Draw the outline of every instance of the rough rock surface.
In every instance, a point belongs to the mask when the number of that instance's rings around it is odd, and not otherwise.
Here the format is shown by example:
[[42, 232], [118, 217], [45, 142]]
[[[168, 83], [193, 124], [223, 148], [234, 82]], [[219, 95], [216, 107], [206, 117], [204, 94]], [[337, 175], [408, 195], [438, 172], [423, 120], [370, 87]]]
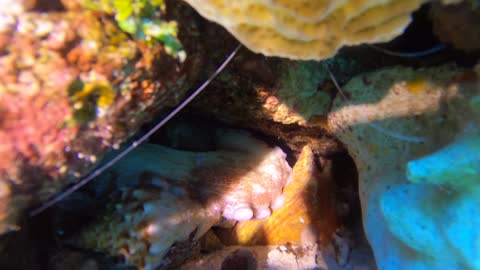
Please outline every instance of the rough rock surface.
[[376, 256], [377, 266], [381, 269], [439, 269], [446, 268], [457, 269], [464, 268], [479, 269], [478, 229], [471, 224], [478, 224], [478, 181], [480, 177], [476, 163], [479, 157], [475, 151], [478, 147], [479, 119], [477, 102], [480, 87], [477, 74], [446, 65], [432, 68], [415, 70], [401, 67], [388, 68], [354, 78], [343, 88], [349, 100], [338, 97], [334, 104], [334, 112], [329, 115], [329, 125], [345, 144], [355, 161], [359, 172], [359, 183], [364, 225], [369, 240]]
[[182, 9], [181, 3], [171, 6], [171, 10], [188, 30], [183, 32], [190, 34], [183, 37], [184, 45], [190, 53], [188, 60], [183, 64], [166, 55], [161, 45], [150, 47], [139, 41], [133, 40], [119, 29], [111, 18], [100, 13], [81, 8], [81, 1], [64, 6], [59, 2], [49, 4], [33, 1], [3, 1], [2, 5], [7, 7], [0, 12], [0, 115], [0, 232], [17, 229], [24, 210], [45, 200], [85, 173], [101, 158], [105, 151], [118, 146], [137, 131], [145, 121], [151, 119], [160, 109], [176, 105], [189, 88], [199, 70], [201, 59], [199, 46], [191, 41], [197, 37], [191, 9]]
[[350, 263], [342, 265], [337, 262], [332, 250], [319, 250], [317, 246], [311, 247], [306, 247], [295, 245], [281, 246], [231, 246], [208, 255], [204, 256], [182, 265], [181, 270], [208, 269], [216, 270], [225, 269], [271, 270], [289, 270], [320, 269], [339, 270], [356, 269], [373, 270], [374, 266], [370, 262], [365, 260], [364, 254], [354, 252], [351, 256], [352, 258]]
[[439, 37], [439, 39], [454, 46], [454, 47], [468, 52], [472, 52], [480, 50], [480, 6], [472, 1], [461, 1], [463, 2], [446, 6], [439, 3], [432, 3], [430, 14], [432, 20], [434, 33]]
[[[294, 61], [272, 58], [268, 58], [242, 50], [229, 69], [219, 76], [217, 80], [212, 83], [208, 90], [192, 103], [193, 110], [199, 112], [208, 118], [214, 118], [236, 126], [252, 129], [275, 138], [286, 144], [298, 157], [304, 145], [310, 145], [314, 153], [324, 156], [340, 152], [344, 150], [340, 143], [326, 131], [326, 116], [330, 108], [335, 92], [322, 63], [310, 61], [306, 62]], [[338, 72], [339, 80], [344, 81], [353, 73], [358, 72], [359, 66], [349, 59], [343, 57], [333, 60], [333, 69]]]

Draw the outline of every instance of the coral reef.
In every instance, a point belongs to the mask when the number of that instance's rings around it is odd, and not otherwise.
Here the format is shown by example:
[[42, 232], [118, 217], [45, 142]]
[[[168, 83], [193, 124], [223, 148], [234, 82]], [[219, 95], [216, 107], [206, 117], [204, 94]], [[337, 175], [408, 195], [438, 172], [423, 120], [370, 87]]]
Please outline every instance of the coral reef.
[[[0, 268], [7, 269], [331, 269], [480, 269], [479, 224], [480, 182], [480, 64], [470, 69], [478, 60], [478, 0], [341, 0], [247, 0], [237, 1], [215, 0], [55, 0], [0, 0], [3, 8], [0, 12]], [[188, 90], [210, 76], [233, 47], [238, 54], [189, 106], [141, 145], [133, 136], [140, 136], [184, 97]], [[119, 148], [133, 150], [102, 174], [80, 188], [40, 214], [27, 218], [24, 213], [72, 184], [93, 167], [109, 163], [108, 155], [117, 156]], [[348, 46], [393, 40], [385, 45]], [[242, 49], [235, 37], [253, 51]]]
[[[98, 181], [107, 181], [112, 178], [121, 194], [120, 199], [99, 220], [68, 240], [71, 244], [104, 252], [115, 256], [124, 255], [127, 263], [145, 269], [154, 269], [162, 265], [173, 265], [182, 259], [181, 252], [177, 250], [174, 257], [166, 255], [174, 243], [187, 242], [187, 246], [191, 245], [212, 226], [221, 221], [221, 217], [236, 220], [247, 220], [253, 218], [265, 218], [271, 215], [272, 211], [281, 207], [284, 202], [282, 191], [290, 176], [291, 169], [285, 159], [286, 155], [278, 148], [272, 148], [244, 132], [220, 128], [216, 133], [217, 152], [188, 152], [175, 150], [157, 145], [141, 145], [116, 165]], [[187, 251], [187, 257], [192, 255]]]
[[417, 70], [399, 67], [388, 68], [353, 78], [343, 89], [349, 100], [338, 97], [334, 104], [334, 112], [329, 115], [329, 125], [345, 144], [355, 161], [359, 172], [359, 185], [365, 230], [375, 254], [377, 265], [380, 269], [478, 269], [478, 236], [474, 227], [478, 222], [478, 182], [479, 178], [477, 165], [478, 161], [478, 114], [469, 104], [479, 93], [478, 75], [470, 71], [464, 71], [449, 65]]
[[191, 10], [183, 9], [180, 3], [173, 5], [171, 9], [190, 31], [183, 37], [185, 48], [195, 53], [183, 64], [165, 54], [164, 46], [146, 47], [143, 40], [135, 40], [120, 30], [107, 14], [98, 11], [94, 12], [82, 7], [83, 2], [75, 1], [63, 6], [60, 2], [51, 6], [33, 1], [4, 1], [2, 5], [9, 7], [0, 11], [0, 109], [1, 113], [0, 126], [0, 233], [11, 230], [16, 230], [24, 210], [45, 200], [89, 170], [110, 147], [118, 147], [126, 139], [138, 131], [142, 124], [153, 117], [160, 109], [175, 105], [189, 88], [190, 84], [198, 72], [201, 58], [196, 52], [201, 48], [191, 42], [196, 33]]
[[187, 0], [200, 14], [206, 18], [222, 25], [252, 51], [261, 53], [270, 56], [279, 56], [294, 59], [324, 59], [334, 55], [339, 48], [346, 45], [355, 45], [363, 43], [372, 43], [388, 41], [401, 34], [410, 21], [410, 13], [416, 10], [425, 1], [421, 0], [395, 1], [358, 1], [354, 0], [342, 1], [332, 1], [316, 0], [292, 2], [288, 1], [266, 1], [250, 0], [239, 3], [226, 0], [220, 1]]
[[225, 269], [247, 269], [251, 270], [272, 269], [313, 269], [318, 266], [315, 255], [317, 254], [315, 249], [305, 250], [302, 255], [297, 255], [284, 250], [277, 246], [254, 246], [250, 247], [232, 246], [216, 252], [201, 259], [183, 265], [180, 269], [184, 270], [197, 269], [210, 269], [214, 270]]

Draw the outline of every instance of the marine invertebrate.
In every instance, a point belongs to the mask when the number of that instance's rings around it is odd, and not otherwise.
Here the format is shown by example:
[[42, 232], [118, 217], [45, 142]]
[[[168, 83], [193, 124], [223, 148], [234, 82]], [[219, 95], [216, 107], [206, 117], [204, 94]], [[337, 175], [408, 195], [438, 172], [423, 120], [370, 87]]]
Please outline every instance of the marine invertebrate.
[[243, 132], [225, 129], [216, 130], [218, 150], [213, 152], [188, 152], [175, 150], [157, 145], [142, 144], [120, 161], [107, 173], [102, 176], [104, 180], [114, 176], [118, 190], [123, 190], [120, 202], [110, 208], [111, 212], [70, 240], [73, 244], [106, 252], [112, 255], [125, 255], [128, 263], [147, 269], [152, 269], [168, 262], [164, 257], [175, 242], [194, 241], [204, 234], [211, 226], [220, 221], [222, 217], [235, 220], [247, 220], [253, 218], [264, 218], [270, 215], [272, 211], [282, 206], [283, 202], [282, 191], [290, 175], [291, 169], [285, 159], [286, 155], [277, 147], [271, 147]]
[[307, 1], [273, 1], [246, 0], [234, 2], [226, 0], [215, 1], [211, 0], [185, 0], [192, 6], [204, 17], [222, 25], [252, 51], [262, 53], [269, 56], [278, 56], [296, 59], [322, 59], [330, 57], [342, 46], [387, 41], [399, 35], [410, 21], [410, 14], [426, 1], [422, 0], [414, 0], [402, 1], [398, 0], [380, 1], [358, 1], [354, 0], [340, 1], [311, 0]]
[[[353, 78], [343, 89], [350, 96], [350, 101], [337, 99], [334, 104], [334, 112], [329, 115], [329, 126], [346, 145], [356, 164], [359, 172], [359, 185], [364, 224], [368, 239], [374, 251], [378, 268], [401, 269], [478, 268], [478, 229], [469, 224], [478, 224], [478, 214], [475, 209], [478, 204], [478, 172], [477, 167], [478, 157], [478, 115], [471, 101], [479, 94], [478, 77], [453, 66], [441, 66], [432, 68], [416, 70], [398, 67], [381, 70]], [[393, 132], [426, 138], [423, 143], [394, 138], [371, 127], [372, 121]], [[454, 154], [461, 157], [452, 160]], [[426, 170], [432, 173], [425, 174]]]
[[323, 198], [318, 197], [318, 191], [321, 181], [322, 176], [316, 167], [314, 154], [309, 146], [305, 146], [302, 151], [292, 171], [292, 180], [284, 189], [285, 202], [283, 207], [274, 212], [269, 218], [261, 220], [253, 220], [238, 223], [232, 230], [235, 239], [234, 243], [242, 245], [282, 245], [287, 243], [308, 246], [312, 246], [320, 240], [329, 238], [335, 230], [336, 226], [336, 219], [334, 211], [335, 207], [331, 198], [328, 198], [328, 190]]
[[30, 216], [34, 216], [44, 211], [55, 204], [71, 194], [92, 180], [97, 176], [105, 171], [115, 164], [126, 155], [128, 154], [140, 144], [147, 140], [152, 134], [156, 132], [187, 105], [210, 84], [210, 83], [228, 64], [230, 62], [241, 47], [239, 44], [229, 55], [213, 74], [176, 108], [166, 116], [145, 134], [139, 139], [133, 142], [112, 159], [81, 179], [73, 186], [47, 202], [30, 212]]

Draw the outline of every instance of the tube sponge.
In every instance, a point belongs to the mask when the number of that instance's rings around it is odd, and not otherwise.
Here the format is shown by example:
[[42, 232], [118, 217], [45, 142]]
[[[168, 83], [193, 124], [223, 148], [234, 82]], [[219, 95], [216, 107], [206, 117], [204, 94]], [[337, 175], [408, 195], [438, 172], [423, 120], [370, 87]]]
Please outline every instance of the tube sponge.
[[204, 17], [222, 25], [246, 46], [253, 51], [270, 56], [279, 56], [294, 59], [313, 59], [318, 60], [330, 57], [341, 47], [345, 45], [354, 45], [364, 43], [372, 43], [388, 41], [400, 34], [410, 21], [410, 14], [427, 0], [303, 0], [299, 1], [277, 0], [244, 0], [240, 1], [220, 0], [185, 0]]

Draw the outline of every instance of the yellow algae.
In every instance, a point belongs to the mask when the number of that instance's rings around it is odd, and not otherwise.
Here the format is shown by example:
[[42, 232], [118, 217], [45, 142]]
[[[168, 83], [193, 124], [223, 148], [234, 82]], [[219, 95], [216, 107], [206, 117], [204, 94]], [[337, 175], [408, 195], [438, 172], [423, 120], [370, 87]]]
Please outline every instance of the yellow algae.
[[422, 78], [417, 78], [419, 79], [410, 80], [405, 83], [406, 88], [410, 93], [417, 94], [429, 89], [430, 87], [430, 83], [424, 79]]

